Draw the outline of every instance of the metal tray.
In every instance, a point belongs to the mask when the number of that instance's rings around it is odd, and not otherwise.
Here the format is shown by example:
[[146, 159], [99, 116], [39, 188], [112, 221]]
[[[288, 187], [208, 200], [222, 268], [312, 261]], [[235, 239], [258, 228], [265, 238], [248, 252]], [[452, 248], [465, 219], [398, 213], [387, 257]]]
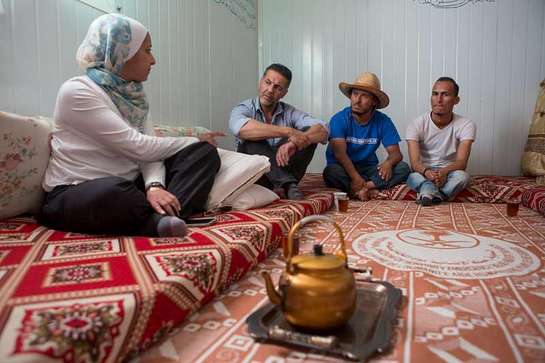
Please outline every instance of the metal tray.
[[269, 303], [259, 309], [247, 318], [248, 330], [250, 336], [259, 341], [290, 345], [296, 347], [308, 348], [344, 357], [353, 360], [364, 361], [376, 352], [383, 352], [389, 348], [393, 330], [393, 323], [397, 316], [397, 311], [401, 298], [401, 291], [386, 281], [357, 281], [357, 304], [356, 311], [347, 324], [339, 328], [325, 332], [311, 333], [297, 329], [285, 321], [279, 307]]

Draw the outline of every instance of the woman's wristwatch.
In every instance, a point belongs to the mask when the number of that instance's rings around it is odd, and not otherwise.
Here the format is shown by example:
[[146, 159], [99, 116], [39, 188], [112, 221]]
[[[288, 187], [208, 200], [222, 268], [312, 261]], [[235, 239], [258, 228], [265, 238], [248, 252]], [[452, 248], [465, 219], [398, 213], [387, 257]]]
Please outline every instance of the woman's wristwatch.
[[148, 184], [145, 189], [147, 193], [147, 191], [152, 188], [156, 188], [165, 189], [165, 187], [162, 183], [158, 182], [153, 182], [149, 184]]

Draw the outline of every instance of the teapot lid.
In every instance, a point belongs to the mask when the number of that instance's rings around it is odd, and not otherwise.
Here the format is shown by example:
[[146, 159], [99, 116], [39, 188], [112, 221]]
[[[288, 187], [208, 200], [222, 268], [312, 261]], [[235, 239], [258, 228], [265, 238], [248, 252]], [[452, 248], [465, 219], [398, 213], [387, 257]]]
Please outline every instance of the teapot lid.
[[321, 245], [314, 245], [314, 254], [299, 255], [292, 258], [292, 264], [297, 265], [298, 268], [310, 270], [323, 270], [321, 271], [337, 269], [344, 266], [346, 261], [332, 254], [323, 254]]
[[[319, 271], [329, 271], [338, 269], [342, 267], [346, 269], [348, 260], [345, 247], [344, 237], [341, 229], [337, 223], [327, 216], [317, 215], [305, 217], [295, 224], [290, 231], [288, 237], [288, 252], [286, 270], [291, 273], [293, 265], [297, 265], [298, 268]], [[310, 222], [314, 222], [315, 221], [325, 221], [333, 223], [339, 235], [340, 243], [340, 249], [334, 254], [324, 254], [322, 250], [322, 245], [318, 244], [314, 245], [314, 255], [303, 255], [293, 256], [293, 237], [300, 227]]]

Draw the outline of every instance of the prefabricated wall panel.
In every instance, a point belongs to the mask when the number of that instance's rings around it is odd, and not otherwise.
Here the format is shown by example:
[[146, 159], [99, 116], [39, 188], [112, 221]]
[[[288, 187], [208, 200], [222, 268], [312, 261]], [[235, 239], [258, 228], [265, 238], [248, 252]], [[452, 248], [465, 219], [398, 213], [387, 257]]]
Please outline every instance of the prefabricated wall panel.
[[[394, 121], [403, 139], [408, 121], [429, 110], [431, 88], [434, 80], [441, 76], [452, 76], [460, 85], [461, 103], [455, 108], [455, 112], [468, 116], [477, 123], [478, 131], [471, 155], [469, 172], [481, 174], [520, 175], [520, 162], [540, 83], [545, 77], [545, 0], [284, 0], [259, 0], [259, 12], [260, 70], [273, 62], [283, 63], [292, 69], [294, 76], [286, 101], [328, 121], [338, 111], [350, 103], [337, 88], [340, 81], [351, 82], [363, 71], [372, 71], [381, 78], [383, 90], [390, 96], [390, 105], [384, 110]], [[321, 171], [325, 163], [323, 148], [317, 149], [311, 170]], [[406, 145], [403, 141], [401, 145], [407, 161]]]
[[[256, 94], [258, 76], [257, 43], [257, 5], [255, 0], [239, 0], [235, 3], [225, 0], [109, 0], [123, 14], [137, 19], [149, 29], [152, 38], [153, 52], [157, 61], [145, 86], [150, 102], [150, 116], [154, 121], [169, 125], [202, 126], [216, 130], [228, 132], [228, 120], [230, 111], [240, 100], [252, 97]], [[76, 50], [84, 37], [91, 21], [104, 13], [77, 0], [1, 0], [4, 11], [0, 16], [0, 110], [30, 115], [52, 116], [57, 92], [61, 84], [71, 77], [82, 74], [75, 61]], [[222, 146], [234, 148], [234, 137], [227, 137], [221, 141]]]

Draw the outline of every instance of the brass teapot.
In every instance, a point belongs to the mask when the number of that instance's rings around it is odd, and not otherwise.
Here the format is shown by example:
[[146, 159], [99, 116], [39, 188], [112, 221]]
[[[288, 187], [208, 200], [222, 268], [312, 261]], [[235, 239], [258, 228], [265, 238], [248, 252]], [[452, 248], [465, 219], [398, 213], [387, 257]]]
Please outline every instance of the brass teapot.
[[[279, 292], [275, 289], [270, 276], [267, 272], [261, 272], [266, 284], [268, 297], [273, 304], [279, 305], [284, 317], [290, 324], [304, 329], [317, 330], [324, 330], [337, 327], [347, 322], [355, 311], [356, 301], [356, 289], [354, 276], [347, 266], [347, 256], [343, 234], [338, 224], [328, 217], [319, 215], [312, 215], [304, 218], [292, 227], [288, 236], [288, 253], [285, 270], [282, 274], [279, 281]], [[315, 244], [313, 254], [293, 256], [293, 237], [300, 227], [312, 221], [322, 221], [332, 223], [337, 230], [340, 240], [340, 250], [335, 254], [324, 254], [321, 249], [321, 245]]]

